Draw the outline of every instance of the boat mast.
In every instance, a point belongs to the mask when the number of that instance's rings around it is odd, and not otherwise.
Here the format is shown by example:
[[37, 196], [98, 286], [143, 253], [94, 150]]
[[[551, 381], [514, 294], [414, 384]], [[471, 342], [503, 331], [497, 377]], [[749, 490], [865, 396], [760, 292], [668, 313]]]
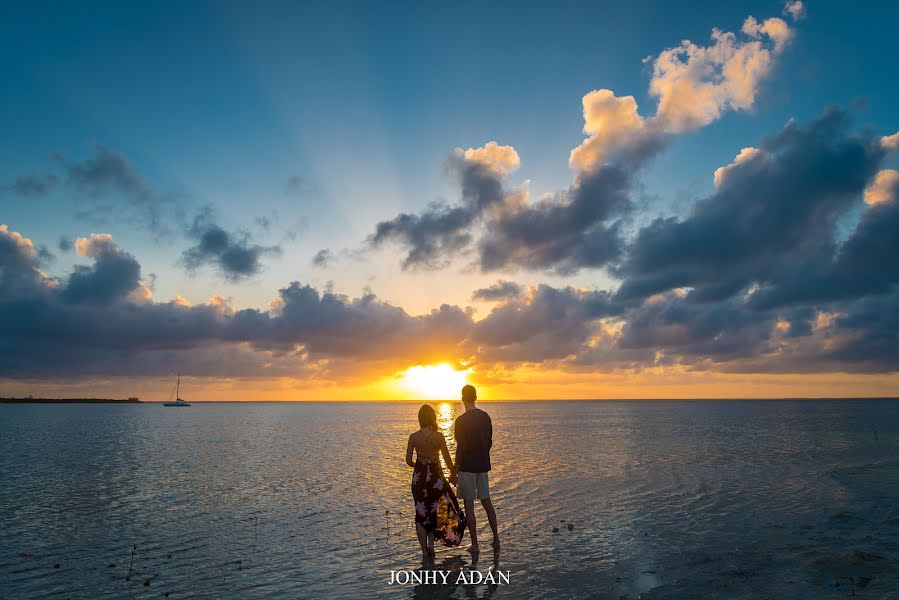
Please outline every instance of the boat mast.
[[176, 385], [176, 401], [180, 400], [180, 372], [178, 372], [178, 375]]

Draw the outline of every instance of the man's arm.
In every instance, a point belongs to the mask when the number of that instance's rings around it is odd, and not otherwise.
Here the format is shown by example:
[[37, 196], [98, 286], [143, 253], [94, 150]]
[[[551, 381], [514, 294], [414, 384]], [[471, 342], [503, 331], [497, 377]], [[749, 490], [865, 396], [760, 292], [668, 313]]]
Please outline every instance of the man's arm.
[[493, 434], [492, 425], [492, 418], [491, 420], [488, 414], [488, 450], [493, 447], [492, 446], [492, 432]]
[[455, 455], [451, 471], [450, 478], [450, 483], [455, 485], [457, 481], [457, 476], [459, 465], [459, 433], [458, 420], [454, 427], [454, 433], [453, 433], [456, 444]]
[[454, 462], [454, 466], [458, 469], [459, 459], [459, 437], [460, 439], [459, 430], [459, 424], [458, 419], [454, 424], [453, 433], [456, 444]]

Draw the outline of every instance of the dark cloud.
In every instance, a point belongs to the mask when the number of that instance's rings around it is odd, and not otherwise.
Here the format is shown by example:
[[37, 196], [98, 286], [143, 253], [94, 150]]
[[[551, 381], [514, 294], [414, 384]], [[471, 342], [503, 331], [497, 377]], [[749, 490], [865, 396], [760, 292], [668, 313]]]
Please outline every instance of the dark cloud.
[[833, 109], [817, 120], [802, 126], [791, 122], [777, 135], [765, 141], [755, 157], [730, 166], [714, 195], [698, 202], [686, 219], [660, 218], [639, 232], [617, 274], [623, 281], [618, 293], [621, 298], [641, 298], [673, 288], [691, 288], [690, 296], [694, 301], [713, 302], [728, 299], [754, 285], [761, 287], [759, 298], [777, 296], [782, 286], [811, 289], [839, 249], [835, 238], [836, 224], [851, 208], [859, 206], [862, 193], [885, 156], [878, 139], [868, 133], [851, 134], [847, 114]]
[[569, 274], [586, 267], [597, 268], [606, 265], [621, 255], [623, 244], [617, 219], [629, 209], [632, 173], [622, 166], [604, 165], [593, 172], [582, 174], [572, 188], [559, 196], [503, 213], [487, 222], [486, 230], [479, 244], [479, 258], [481, 271], [487, 272], [513, 268], [532, 270], [546, 270], [564, 274]]
[[472, 294], [472, 300], [491, 301], [512, 299], [520, 297], [524, 292], [524, 288], [520, 285], [511, 281], [500, 280], [492, 286], [475, 290]]
[[69, 237], [61, 236], [57, 244], [58, 249], [63, 252], [67, 252], [71, 251], [74, 247], [74, 243]]
[[726, 301], [709, 305], [695, 303], [678, 294], [666, 294], [628, 312], [618, 344], [621, 349], [643, 349], [666, 354], [670, 357], [678, 357], [678, 361], [691, 363], [697, 360], [706, 359], [721, 362], [755, 356], [775, 349], [769, 344], [777, 319], [776, 315], [749, 310], [739, 301]]
[[[79, 252], [93, 260], [93, 266], [77, 268], [69, 277], [57, 283], [46, 279], [38, 272], [35, 254], [28, 241], [2, 228], [0, 232], [0, 330], [5, 331], [0, 342], [0, 377], [28, 378], [47, 375], [62, 377], [95, 374], [115, 375], [165, 373], [177, 366], [187, 373], [227, 373], [228, 361], [235, 361], [237, 372], [259, 377], [269, 375], [300, 376], [315, 364], [315, 377], [334, 367], [333, 361], [368, 362], [394, 367], [397, 361], [444, 360], [455, 355], [455, 349], [471, 329], [471, 317], [467, 310], [447, 305], [416, 317], [367, 293], [356, 299], [293, 282], [279, 291], [277, 310], [265, 311], [250, 309], [235, 311], [218, 302], [193, 306], [175, 302], [163, 303], [137, 299], [131, 292], [138, 288], [140, 267], [106, 235], [77, 240]], [[221, 348], [217, 364], [214, 349]]]
[[467, 231], [478, 214], [470, 207], [451, 207], [441, 204], [432, 204], [422, 213], [417, 215], [404, 213], [399, 215], [392, 220], [378, 223], [375, 232], [369, 239], [369, 243], [376, 248], [390, 241], [397, 242], [406, 247], [408, 251], [402, 262], [403, 269], [420, 268], [438, 268], [446, 266], [450, 258], [469, 245], [473, 236]]
[[300, 377], [326, 379], [387, 372], [415, 363], [462, 359], [480, 370], [499, 372], [523, 363], [575, 371], [643, 368], [676, 364], [693, 371], [764, 372], [891, 372], [899, 368], [896, 339], [899, 334], [899, 293], [835, 301], [826, 306], [793, 306], [760, 310], [742, 297], [700, 304], [682, 292], [666, 292], [639, 303], [624, 302], [611, 292], [541, 285], [516, 292], [514, 284], [486, 288], [507, 293], [483, 320], [474, 322], [468, 309], [447, 305], [415, 317], [367, 292], [357, 299], [294, 282], [280, 290], [271, 310], [233, 309], [219, 300], [193, 306], [177, 302], [154, 302], [140, 280], [140, 265], [105, 235], [77, 240], [78, 252], [93, 262], [56, 281], [40, 273], [36, 251], [28, 240], [2, 227], [0, 239], [0, 377], [16, 378], [141, 375], [171, 372], [176, 366], [189, 374]]
[[316, 253], [311, 262], [314, 267], [325, 268], [329, 267], [335, 258], [334, 253], [329, 249], [322, 249]]
[[[480, 372], [512, 370], [522, 363], [580, 372], [677, 366], [679, 370], [739, 373], [894, 372], [899, 370], [899, 201], [895, 189], [883, 191], [872, 206], [862, 201], [886, 155], [877, 135], [853, 132], [845, 112], [831, 111], [804, 126], [793, 122], [717, 173], [717, 191], [695, 204], [684, 217], [657, 219], [626, 240], [621, 222], [630, 212], [634, 169], [615, 162], [580, 174], [572, 187], [557, 197], [528, 204], [504, 189], [504, 175], [496, 169], [476, 170], [463, 155], [452, 169], [462, 177], [462, 200], [380, 223], [371, 243], [401, 243], [409, 267], [435, 265], [454, 252], [476, 250], [485, 270], [521, 268], [569, 272], [588, 266], [607, 266], [622, 282], [615, 292], [540, 285], [528, 288], [505, 280], [474, 292], [472, 299], [496, 302], [485, 318], [475, 322], [467, 308], [446, 305], [417, 317], [366, 292], [356, 299], [294, 282], [280, 290], [271, 310], [233, 310], [219, 301], [195, 306], [150, 301], [136, 261], [103, 236], [77, 240], [77, 250], [94, 262], [56, 281], [41, 273], [39, 252], [30, 241], [4, 227], [0, 233], [0, 376], [27, 377], [50, 373], [141, 373], [141, 363], [160, 369], [174, 360], [189, 362], [196, 351], [198, 372], [217, 372], [212, 349], [221, 348], [224, 361], [234, 361], [235, 373], [289, 373], [291, 363], [304, 377], [349, 376], [377, 365], [381, 374], [419, 362], [462, 360]], [[248, 236], [228, 234], [203, 212], [189, 229], [197, 244], [185, 253], [190, 265], [213, 264], [236, 278], [259, 272], [259, 256]], [[323, 249], [313, 261], [325, 265], [334, 254]], [[236, 247], [239, 260], [224, 259]]]
[[[388, 242], [399, 243], [406, 251], [402, 267], [443, 268], [476, 242], [476, 265], [482, 272], [511, 271], [519, 269], [569, 274], [585, 268], [599, 268], [614, 264], [622, 254], [624, 243], [621, 233], [622, 218], [632, 209], [631, 194], [635, 175], [663, 146], [659, 136], [649, 136], [642, 142], [615, 156], [616, 160], [579, 173], [570, 189], [530, 204], [525, 190], [508, 190], [505, 185], [508, 168], [499, 168], [484, 157], [497, 158], [486, 151], [489, 147], [463, 153], [457, 151], [448, 162], [448, 171], [458, 176], [462, 197], [457, 204], [434, 203], [418, 214], [403, 213], [393, 219], [379, 223], [368, 242], [376, 247]], [[469, 157], [469, 153], [481, 153], [478, 160]], [[512, 164], [517, 165], [517, 153]]]
[[69, 181], [89, 195], [96, 196], [112, 191], [116, 191], [145, 201], [150, 193], [150, 188], [142, 179], [137, 176], [127, 159], [123, 155], [100, 144], [96, 144], [94, 150], [94, 156], [81, 162], [67, 160], [61, 156], [57, 157], [67, 170]]
[[280, 290], [279, 296], [283, 304], [278, 315], [274, 317], [259, 312], [243, 311], [235, 316], [233, 327], [239, 337], [250, 339], [259, 348], [276, 348], [301, 343], [312, 357], [339, 356], [382, 360], [389, 358], [420, 356], [422, 361], [445, 355], [447, 351], [463, 340], [471, 324], [469, 312], [454, 306], [444, 305], [422, 316], [410, 316], [401, 308], [385, 303], [369, 292], [355, 300], [329, 291], [321, 292], [310, 286], [294, 282], [289, 286]]
[[894, 189], [892, 199], [865, 208], [855, 229], [841, 245], [832, 244], [828, 250], [795, 267], [789, 277], [785, 277], [753, 293], [750, 304], [755, 307], [766, 308], [789, 304], [816, 303], [888, 293], [894, 289], [899, 279], [899, 196]]
[[280, 254], [281, 250], [279, 246], [263, 246], [252, 243], [248, 233], [230, 233], [215, 223], [211, 210], [207, 207], [197, 215], [188, 231], [188, 236], [197, 242], [182, 253], [180, 261], [191, 272], [205, 265], [214, 265], [225, 278], [234, 281], [238, 281], [260, 273], [263, 268], [261, 260], [264, 255]]
[[26, 175], [18, 177], [12, 182], [1, 189], [22, 197], [33, 198], [44, 196], [48, 194], [58, 183], [58, 177], [54, 175]]
[[41, 289], [44, 285], [40, 267], [39, 257], [35, 251], [32, 243], [17, 232], [10, 231], [7, 225], [0, 223], [0, 295], [11, 298], [26, 297], [36, 289]]
[[378, 223], [368, 242], [374, 248], [390, 243], [397, 243], [407, 252], [402, 262], [403, 269], [425, 268], [430, 269], [444, 267], [453, 258], [470, 245], [473, 239], [471, 229], [481, 218], [485, 211], [502, 203], [505, 197], [503, 186], [504, 172], [480, 161], [467, 159], [458, 151], [446, 163], [447, 172], [457, 177], [461, 187], [461, 200], [456, 206], [443, 203], [432, 203], [420, 214], [403, 213], [390, 220]]
[[119, 249], [110, 235], [94, 235], [89, 238], [79, 239], [75, 245], [80, 255], [92, 258], [95, 263], [89, 267], [76, 265], [75, 270], [70, 274], [59, 292], [59, 297], [67, 303], [106, 306], [122, 299], [140, 285], [140, 266], [133, 256]]
[[[116, 210], [120, 217], [127, 216], [148, 227], [155, 232], [160, 233], [167, 231], [167, 224], [163, 222], [163, 208], [167, 200], [153, 191], [149, 184], [140, 178], [124, 155], [101, 144], [95, 144], [93, 156], [82, 161], [73, 161], [61, 156], [56, 156], [57, 161], [66, 169], [68, 183], [96, 203], [79, 211], [80, 216], [91, 219], [106, 219], [108, 210]], [[123, 211], [121, 206], [95, 202], [110, 195], [119, 195], [129, 202], [128, 211]]]
[[584, 291], [569, 287], [560, 289], [545, 285], [538, 285], [525, 297], [511, 298], [495, 307], [488, 316], [474, 325], [470, 338], [471, 343], [476, 347], [479, 358], [487, 363], [498, 362], [540, 362], [576, 355], [587, 342], [595, 330], [599, 319], [621, 314], [623, 308], [613, 303], [611, 294], [600, 291]]
[[42, 244], [37, 247], [36, 252], [39, 258], [42, 263], [50, 263], [55, 261], [56, 257], [49, 248], [45, 245]]

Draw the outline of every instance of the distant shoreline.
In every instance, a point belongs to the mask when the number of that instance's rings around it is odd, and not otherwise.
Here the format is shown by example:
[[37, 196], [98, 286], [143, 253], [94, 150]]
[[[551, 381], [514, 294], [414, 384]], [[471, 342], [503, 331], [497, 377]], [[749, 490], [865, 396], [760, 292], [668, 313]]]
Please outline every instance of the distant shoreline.
[[29, 404], [57, 404], [80, 403], [106, 403], [125, 404], [142, 403], [138, 398], [120, 399], [90, 398], [38, 398], [29, 397], [25, 398], [0, 398], [0, 403], [9, 404], [18, 404], [22, 403]]

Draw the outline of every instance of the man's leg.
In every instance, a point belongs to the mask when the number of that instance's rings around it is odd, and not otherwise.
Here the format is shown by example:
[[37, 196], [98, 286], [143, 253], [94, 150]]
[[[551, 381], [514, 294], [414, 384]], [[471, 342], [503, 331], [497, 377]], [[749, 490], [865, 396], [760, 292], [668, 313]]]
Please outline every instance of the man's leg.
[[471, 542], [469, 549], [470, 552], [475, 553], [479, 551], [477, 536], [477, 526], [474, 511], [474, 499], [465, 499], [463, 500]]
[[500, 548], [500, 542], [495, 509], [490, 498], [485, 498], [480, 501], [487, 514], [489, 525], [493, 533], [493, 542], [490, 544], [498, 551]]

